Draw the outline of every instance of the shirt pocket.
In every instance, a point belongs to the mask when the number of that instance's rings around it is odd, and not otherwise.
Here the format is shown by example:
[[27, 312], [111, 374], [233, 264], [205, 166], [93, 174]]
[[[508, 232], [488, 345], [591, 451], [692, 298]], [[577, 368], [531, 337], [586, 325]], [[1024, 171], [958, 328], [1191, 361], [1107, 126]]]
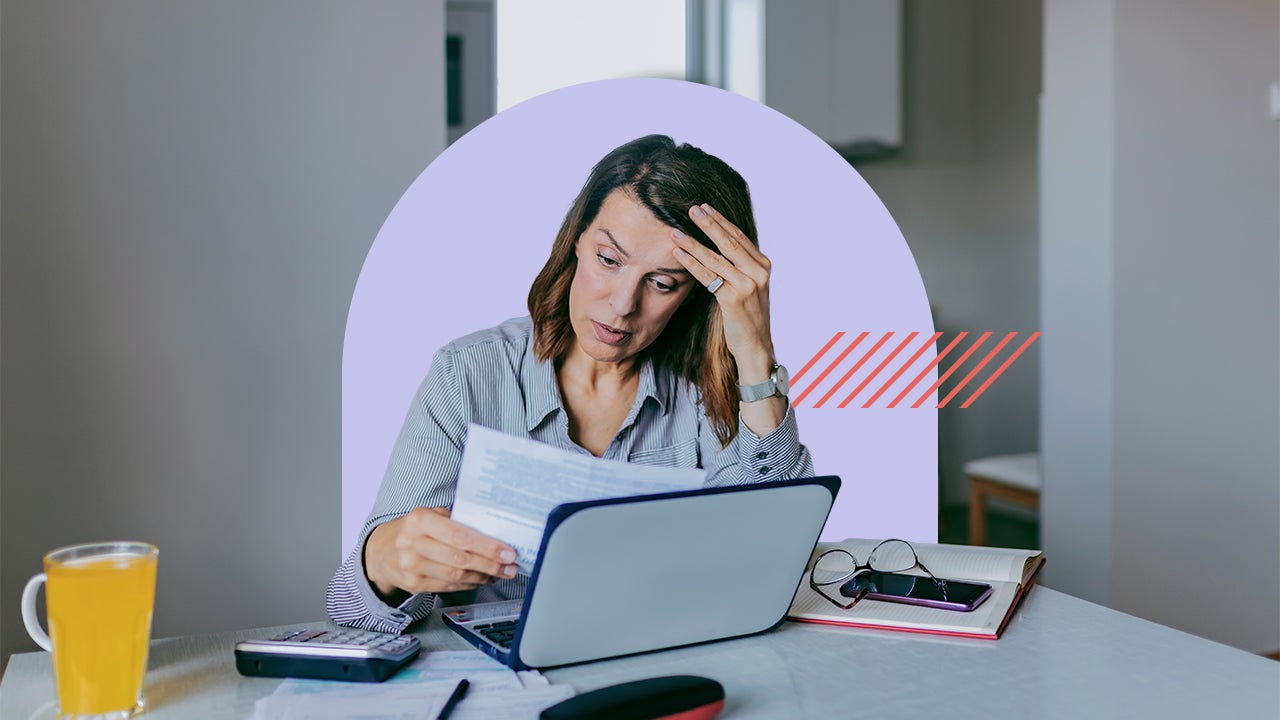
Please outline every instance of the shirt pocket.
[[697, 438], [692, 438], [670, 446], [631, 451], [627, 461], [636, 464], [665, 467], [698, 468], [698, 447]]

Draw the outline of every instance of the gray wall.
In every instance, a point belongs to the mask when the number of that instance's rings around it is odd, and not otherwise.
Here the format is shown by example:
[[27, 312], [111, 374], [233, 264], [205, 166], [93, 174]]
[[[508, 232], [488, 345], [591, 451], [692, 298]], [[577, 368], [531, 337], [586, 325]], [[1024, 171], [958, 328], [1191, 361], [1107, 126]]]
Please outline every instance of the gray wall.
[[[1038, 329], [1037, 236], [1037, 100], [1040, 89], [1041, 3], [1018, 0], [907, 0], [904, 4], [905, 147], [901, 156], [890, 160], [857, 164], [857, 169], [889, 208], [912, 250], [935, 310], [938, 329], [950, 333], [965, 330], [1027, 333]], [[1037, 341], [967, 410], [954, 403], [940, 413], [940, 460], [944, 501], [958, 502], [966, 498], [967, 482], [961, 470], [964, 461], [993, 454], [1033, 451], [1037, 448], [1039, 349]], [[954, 377], [961, 379], [981, 355], [977, 355]]]
[[19, 619], [17, 599], [26, 578], [39, 571], [41, 553], [56, 546], [100, 539], [137, 538], [162, 548], [154, 633], [160, 636], [320, 619], [324, 587], [338, 554], [340, 361], [347, 306], [364, 257], [381, 223], [406, 187], [443, 146], [443, 2], [259, 2], [249, 0], [191, 3], [145, 0], [106, 3], [6, 0], [0, 10], [2, 252], [0, 258], [1, 395], [0, 578], [2, 654], [32, 648]]
[[1114, 23], [1111, 16], [1112, 0], [1080, 0], [1076, 2], [1048, 2], [1045, 7], [1044, 92], [1041, 105], [1040, 227], [1041, 239], [1042, 387], [1041, 448], [1045, 485], [1042, 492], [1041, 546], [1051, 550], [1052, 565], [1045, 571], [1045, 583], [1095, 602], [1109, 604], [1112, 531], [1111, 472], [1113, 377], [1113, 211]]
[[[1267, 87], [1280, 78], [1280, 8], [1274, 0], [1232, 0], [1228, 2], [1079, 0], [1048, 0], [1047, 13], [1044, 193], [1045, 333], [1061, 341], [1046, 347], [1044, 395], [1046, 483], [1043, 514], [1048, 584], [1147, 618], [1249, 650], [1273, 651], [1280, 647], [1280, 450], [1280, 132], [1267, 111]], [[1053, 262], [1082, 250], [1098, 262]], [[1087, 334], [1077, 331], [1098, 317], [1105, 321]], [[1087, 352], [1101, 356], [1078, 366], [1072, 362]], [[1103, 382], [1090, 373], [1101, 361]]]

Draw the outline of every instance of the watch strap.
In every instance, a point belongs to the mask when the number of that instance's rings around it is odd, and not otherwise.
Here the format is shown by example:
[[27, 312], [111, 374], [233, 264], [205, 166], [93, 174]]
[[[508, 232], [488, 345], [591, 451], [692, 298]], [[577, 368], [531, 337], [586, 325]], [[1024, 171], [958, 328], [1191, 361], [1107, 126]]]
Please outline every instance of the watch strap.
[[786, 390], [779, 386], [779, 374], [786, 371], [781, 365], [775, 362], [771, 368], [769, 378], [762, 382], [747, 386], [739, 385], [740, 401], [745, 402], [752, 402], [765, 399], [777, 395], [786, 395]]

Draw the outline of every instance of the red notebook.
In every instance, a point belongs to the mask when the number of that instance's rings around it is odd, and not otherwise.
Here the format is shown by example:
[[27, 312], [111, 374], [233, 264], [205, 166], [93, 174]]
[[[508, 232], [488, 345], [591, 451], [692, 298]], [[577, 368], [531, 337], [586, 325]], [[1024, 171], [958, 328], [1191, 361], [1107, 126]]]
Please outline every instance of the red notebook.
[[[1003, 632], [1019, 603], [1036, 580], [1045, 560], [1041, 551], [920, 543], [913, 543], [920, 560], [940, 578], [990, 583], [993, 593], [973, 611], [965, 612], [874, 600], [865, 598], [848, 610], [843, 610], [819, 596], [809, 586], [807, 573], [786, 616], [791, 620], [845, 626], [989, 639], [997, 639]], [[819, 543], [813, 558], [832, 548], [843, 548], [864, 562], [879, 540], [850, 539], [837, 543]], [[823, 588], [834, 597], [840, 598], [838, 585]], [[918, 569], [911, 574], [924, 575]]]

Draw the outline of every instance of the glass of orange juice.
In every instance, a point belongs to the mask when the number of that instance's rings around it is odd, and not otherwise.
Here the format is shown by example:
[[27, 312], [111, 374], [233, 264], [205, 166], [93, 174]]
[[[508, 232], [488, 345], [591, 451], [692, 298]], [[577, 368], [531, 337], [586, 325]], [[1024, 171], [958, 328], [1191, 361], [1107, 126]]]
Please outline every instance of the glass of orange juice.
[[[147, 661], [153, 609], [158, 550], [154, 545], [137, 542], [109, 542], [78, 545], [54, 550], [44, 557], [44, 573], [32, 577], [25, 587], [22, 600], [23, 619], [29, 633], [38, 645], [51, 652], [57, 689], [59, 717], [80, 720], [100, 720], [128, 718], [144, 710], [142, 687]], [[38, 623], [35, 601], [40, 584], [46, 583], [46, 608], [49, 630], [47, 636]]]

